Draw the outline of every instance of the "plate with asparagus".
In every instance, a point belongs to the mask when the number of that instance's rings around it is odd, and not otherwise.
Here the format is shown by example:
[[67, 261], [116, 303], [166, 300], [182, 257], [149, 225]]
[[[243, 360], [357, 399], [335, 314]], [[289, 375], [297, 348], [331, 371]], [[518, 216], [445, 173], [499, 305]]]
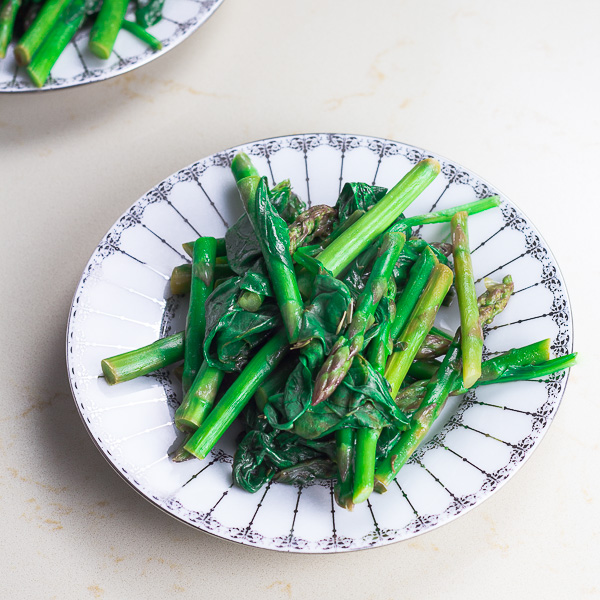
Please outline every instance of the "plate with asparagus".
[[72, 303], [67, 335], [67, 365], [76, 405], [95, 443], [118, 473], [156, 506], [195, 528], [236, 542], [275, 550], [319, 553], [364, 549], [404, 540], [448, 522], [482, 502], [511, 477], [533, 451], [554, 418], [575, 359], [569, 302], [561, 273], [546, 243], [522, 212], [492, 186], [462, 166], [422, 149], [392, 141], [346, 134], [308, 134], [269, 139], [226, 150], [192, 164], [155, 186], [121, 217], [102, 240], [85, 269]]
[[0, 92], [15, 92], [58, 89], [104, 80], [141, 66], [163, 54], [189, 36], [213, 14], [223, 0], [93, 0], [0, 0]]

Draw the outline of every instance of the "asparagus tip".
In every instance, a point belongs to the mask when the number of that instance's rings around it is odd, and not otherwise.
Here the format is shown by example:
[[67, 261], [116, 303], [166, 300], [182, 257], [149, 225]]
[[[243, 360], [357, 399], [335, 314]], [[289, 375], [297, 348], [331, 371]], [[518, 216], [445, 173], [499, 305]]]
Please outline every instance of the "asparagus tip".
[[248, 155], [241, 151], [240, 153], [236, 154], [231, 163], [231, 169], [236, 181], [240, 181], [240, 180], [250, 176], [259, 176], [258, 172], [252, 163]]

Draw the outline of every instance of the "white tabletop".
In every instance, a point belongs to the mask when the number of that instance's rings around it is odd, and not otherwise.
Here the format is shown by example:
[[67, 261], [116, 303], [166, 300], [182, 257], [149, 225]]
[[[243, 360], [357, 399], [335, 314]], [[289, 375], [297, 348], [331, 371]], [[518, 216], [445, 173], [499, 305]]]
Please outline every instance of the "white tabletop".
[[[509, 0], [497, 3], [457, 0], [448, 2], [307, 0], [300, 2], [226, 0], [216, 14], [190, 39], [155, 62], [109, 81], [58, 92], [0, 96], [1, 254], [3, 281], [0, 441], [0, 500], [2, 524], [0, 594], [1, 598], [228, 598], [293, 599], [337, 597], [347, 600], [600, 597], [597, 551], [600, 541], [600, 407], [597, 381], [590, 376], [599, 366], [597, 294], [600, 209], [595, 185], [600, 157], [600, 87], [598, 76], [600, 5], [597, 1]], [[441, 528], [411, 540], [374, 550], [330, 556], [288, 555], [235, 545], [192, 530], [151, 506], [118, 477], [93, 445], [75, 409], [66, 375], [63, 338], [72, 294], [92, 250], [117, 217], [151, 186], [178, 169], [210, 153], [254, 139], [303, 132], [344, 132], [386, 137], [427, 148], [471, 168], [507, 194], [535, 223], [557, 257], [570, 292], [580, 364], [573, 369], [563, 402], [545, 439], [519, 473], [480, 507]]]

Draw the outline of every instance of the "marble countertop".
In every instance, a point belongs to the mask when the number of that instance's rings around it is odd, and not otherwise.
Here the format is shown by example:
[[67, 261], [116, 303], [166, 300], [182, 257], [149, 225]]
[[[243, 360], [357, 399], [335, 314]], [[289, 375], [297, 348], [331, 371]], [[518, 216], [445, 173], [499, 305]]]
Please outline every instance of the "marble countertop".
[[[226, 598], [295, 599], [343, 596], [346, 600], [524, 598], [600, 598], [600, 580], [596, 555], [600, 540], [600, 456], [598, 433], [600, 406], [592, 372], [600, 360], [595, 292], [599, 291], [595, 249], [600, 213], [595, 184], [600, 157], [598, 76], [600, 4], [581, 0], [568, 6], [555, 0], [493, 3], [458, 0], [442, 3], [329, 1], [226, 0], [216, 14], [183, 44], [147, 66], [105, 82], [62, 91], [21, 95], [0, 94], [0, 165], [3, 215], [0, 239], [4, 304], [1, 314], [5, 356], [1, 363], [0, 500], [2, 523], [0, 596], [8, 598]], [[115, 474], [86, 433], [72, 400], [65, 369], [64, 336], [71, 298], [87, 259], [108, 228], [147, 189], [181, 167], [218, 150], [263, 137], [318, 131], [357, 133], [390, 138], [427, 148], [473, 169], [509, 196], [534, 222], [554, 252], [568, 286], [575, 322], [575, 348], [580, 354], [555, 421], [536, 452], [510, 482], [479, 507], [442, 528], [398, 544], [359, 553], [322, 556], [288, 555], [235, 545], [193, 530], [152, 507]]]

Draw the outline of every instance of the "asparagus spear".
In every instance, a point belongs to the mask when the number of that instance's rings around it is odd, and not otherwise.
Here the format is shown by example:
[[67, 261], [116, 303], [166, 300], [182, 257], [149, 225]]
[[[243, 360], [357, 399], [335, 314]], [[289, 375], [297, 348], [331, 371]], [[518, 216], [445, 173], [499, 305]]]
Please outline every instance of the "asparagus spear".
[[415, 357], [418, 360], [434, 358], [445, 354], [450, 344], [450, 340], [445, 337], [430, 332], [426, 336], [422, 345], [419, 349]]
[[432, 325], [438, 310], [452, 282], [452, 271], [444, 265], [438, 263], [433, 269], [426, 287], [412, 312], [408, 322], [398, 339], [404, 349], [393, 353], [388, 362], [385, 373], [386, 378], [391, 387], [392, 396], [395, 397], [416, 355]]
[[[520, 348], [514, 349], [486, 361], [482, 362], [482, 375], [471, 387], [471, 389], [491, 383], [500, 383], [517, 379], [509, 379], [517, 374], [521, 380], [537, 378], [539, 373], [544, 373], [555, 364], [562, 364], [550, 361], [550, 338]], [[396, 395], [396, 403], [402, 409], [420, 402], [424, 395], [427, 381], [418, 381], [403, 389]], [[463, 384], [462, 377], [458, 376], [450, 395], [460, 395], [469, 390]], [[433, 377], [440, 363], [436, 362], [437, 368], [432, 364], [429, 376], [424, 369], [423, 373], [427, 379]], [[419, 363], [421, 367], [424, 363]]]
[[[175, 295], [189, 293], [192, 279], [192, 265], [188, 263], [181, 265], [174, 268], [171, 275], [170, 286], [171, 293]], [[220, 262], [215, 262], [214, 271], [213, 269], [215, 283], [220, 279], [224, 279], [233, 276], [234, 274], [226, 263]]]
[[[224, 262], [227, 263], [226, 251], [225, 238], [215, 238], [216, 242], [217, 264], [219, 264], [219, 259], [223, 258]], [[193, 257], [193, 249], [195, 241], [183, 243], [182, 247], [187, 254], [191, 257]]]
[[391, 340], [395, 340], [400, 334], [404, 328], [422, 293], [426, 286], [434, 267], [438, 261], [430, 247], [426, 247], [414, 264], [411, 269], [408, 281], [396, 305], [396, 314], [390, 329]]
[[191, 386], [177, 410], [175, 414], [175, 425], [182, 431], [187, 431], [191, 432], [195, 431], [204, 420], [212, 408], [218, 391], [223, 379], [224, 372], [211, 366], [204, 360]]
[[499, 206], [501, 202], [498, 195], [489, 197], [441, 211], [414, 216], [403, 220], [403, 224], [413, 227], [428, 224], [449, 222], [456, 213], [461, 212], [465, 212], [469, 215], [473, 215], [495, 207]]
[[[246, 201], [246, 210], [255, 230], [265, 261], [277, 302], [279, 306], [289, 342], [293, 344], [299, 341], [303, 311], [303, 304], [297, 282], [290, 252], [290, 242], [287, 225], [283, 219], [279, 216], [269, 200], [266, 178], [262, 178], [259, 182], [255, 194], [248, 197]], [[250, 179], [246, 177], [243, 181]]]
[[374, 488], [374, 482], [375, 466], [377, 443], [381, 430], [373, 428], [361, 428], [357, 430], [356, 443], [356, 454], [354, 479], [353, 504], [358, 504], [366, 500], [370, 495]]
[[160, 339], [144, 347], [102, 360], [101, 365], [106, 381], [111, 385], [133, 379], [169, 365], [183, 359], [184, 353], [184, 332], [176, 334]]
[[0, 58], [4, 58], [6, 56], [6, 52], [8, 45], [11, 41], [16, 17], [22, 0], [4, 0], [4, 2], [0, 4]]
[[100, 10], [92, 27], [89, 38], [88, 47], [93, 54], [102, 59], [108, 59], [111, 53], [119, 31], [123, 23], [129, 0], [103, 0]]
[[436, 375], [428, 382], [424, 399], [414, 417], [411, 427], [403, 433], [388, 455], [377, 467], [375, 473], [375, 489], [379, 492], [385, 492], [401, 468], [412, 454], [426, 435], [450, 392], [458, 375], [457, 370], [457, 362], [460, 357], [460, 336], [457, 334], [444, 358]]
[[185, 445], [185, 449], [198, 458], [203, 460], [246, 405], [254, 393], [281, 361], [288, 351], [287, 337], [285, 331], [281, 330], [273, 337], [257, 352], [237, 378], [228, 389], [219, 402]]
[[137, 23], [124, 19], [122, 23], [122, 28], [131, 33], [148, 45], [154, 50], [157, 51], [161, 50], [163, 46], [161, 41], [156, 38]]
[[350, 367], [354, 358], [362, 349], [365, 334], [379, 302], [387, 290], [388, 281], [405, 241], [405, 236], [401, 233], [388, 233], [384, 238], [379, 255], [374, 264], [364, 289], [357, 301], [357, 306], [350, 324], [345, 333], [338, 338], [332, 349], [316, 377], [312, 400], [312, 404], [315, 405], [327, 399], [335, 390], [344, 378]]
[[396, 311], [395, 298], [397, 290], [395, 280], [392, 275], [388, 281], [387, 298], [387, 313], [379, 326], [379, 330], [377, 334], [371, 341], [367, 349], [366, 358], [378, 372], [383, 376], [388, 358], [393, 349], [392, 341], [390, 333], [395, 316]]
[[485, 278], [484, 283], [486, 287], [486, 291], [477, 299], [477, 303], [479, 315], [479, 320], [482, 326], [491, 323], [496, 316], [504, 310], [514, 289], [514, 286], [511, 275], [507, 275], [503, 279], [502, 283], [497, 283], [489, 278]]
[[335, 431], [336, 449], [336, 459], [338, 470], [338, 480], [335, 489], [336, 504], [348, 510], [352, 510], [354, 506], [353, 501], [353, 491], [354, 465], [353, 465], [355, 441], [356, 435], [355, 430], [351, 428], [343, 428]]
[[27, 66], [50, 32], [58, 20], [69, 4], [71, 0], [46, 0], [42, 5], [38, 14], [32, 24], [23, 35], [16, 46], [14, 52], [17, 63], [21, 66]]
[[481, 375], [481, 361], [483, 346], [483, 335], [479, 317], [479, 313], [474, 283], [473, 269], [470, 254], [466, 212], [462, 211], [454, 215], [451, 220], [453, 248], [453, 253], [456, 278], [455, 288], [457, 292], [461, 323], [461, 343], [463, 366], [463, 380], [466, 386], [470, 387]]
[[51, 69], [67, 45], [80, 27], [86, 15], [85, 6], [85, 0], [72, 0], [53, 25], [27, 67], [27, 73], [36, 87], [42, 87], [47, 79]]
[[213, 272], [216, 255], [216, 239], [211, 237], [202, 237], [195, 241], [189, 307], [186, 324], [184, 368], [182, 378], [182, 385], [184, 394], [188, 392], [199, 370], [203, 360], [203, 346], [206, 322], [205, 317], [205, 303], [213, 288], [214, 276]]
[[400, 215], [438, 175], [440, 170], [440, 164], [434, 159], [428, 158], [418, 163], [376, 204], [355, 223], [328, 246], [318, 257], [320, 263], [336, 277], [347, 265], [371, 244], [377, 237], [391, 226]]

